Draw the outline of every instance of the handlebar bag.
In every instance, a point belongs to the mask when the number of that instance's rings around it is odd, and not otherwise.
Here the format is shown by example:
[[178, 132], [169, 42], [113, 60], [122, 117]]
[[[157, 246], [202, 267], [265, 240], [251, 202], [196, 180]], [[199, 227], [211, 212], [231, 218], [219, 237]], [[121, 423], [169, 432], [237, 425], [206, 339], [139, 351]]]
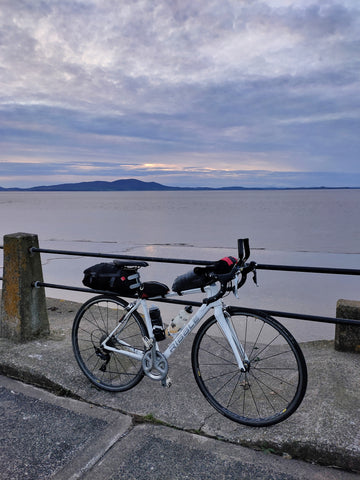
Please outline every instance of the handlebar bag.
[[202, 288], [210, 284], [212, 280], [208, 276], [203, 274], [199, 275], [192, 270], [184, 274], [177, 277], [174, 281], [172, 287], [173, 291], [179, 294], [183, 291], [198, 288]]
[[183, 291], [198, 288], [202, 288], [214, 281], [213, 277], [209, 276], [210, 273], [221, 274], [229, 273], [237, 262], [237, 259], [229, 255], [214, 263], [204, 267], [196, 267], [192, 270], [176, 278], [172, 286], [173, 291], [179, 294]]
[[100, 263], [86, 269], [84, 272], [83, 284], [88, 287], [97, 290], [109, 291], [130, 297], [136, 296], [139, 288], [141, 286], [139, 274], [136, 268], [130, 268], [117, 265], [114, 263]]

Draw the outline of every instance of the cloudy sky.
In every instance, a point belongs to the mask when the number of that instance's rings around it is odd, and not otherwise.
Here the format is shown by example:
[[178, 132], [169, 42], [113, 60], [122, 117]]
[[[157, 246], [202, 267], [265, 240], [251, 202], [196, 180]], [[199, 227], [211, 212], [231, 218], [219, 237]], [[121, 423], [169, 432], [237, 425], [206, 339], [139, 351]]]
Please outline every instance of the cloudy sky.
[[0, 0], [0, 187], [10, 187], [131, 178], [179, 186], [360, 186], [360, 4], [359, 0]]

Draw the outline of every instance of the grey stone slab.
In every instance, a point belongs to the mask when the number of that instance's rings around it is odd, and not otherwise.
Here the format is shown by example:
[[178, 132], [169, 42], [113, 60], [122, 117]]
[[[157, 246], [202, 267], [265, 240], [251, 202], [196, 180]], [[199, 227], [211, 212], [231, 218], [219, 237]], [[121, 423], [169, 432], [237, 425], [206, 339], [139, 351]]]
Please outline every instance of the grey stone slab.
[[196, 480], [307, 480], [311, 479], [324, 480], [354, 480], [357, 476], [348, 473], [308, 464], [304, 462], [290, 460], [261, 452], [257, 452], [235, 445], [196, 435], [162, 426], [148, 425], [139, 425], [124, 438], [119, 441], [98, 464], [85, 475], [84, 480], [164, 480]]
[[65, 398], [60, 398], [48, 392], [15, 381], [4, 377], [0, 377], [0, 441], [1, 445], [0, 454], [0, 479], [23, 480], [24, 478], [38, 480], [50, 478], [57, 474], [56, 478], [68, 479], [87, 469], [131, 427], [131, 418], [115, 412], [111, 412], [80, 402]]

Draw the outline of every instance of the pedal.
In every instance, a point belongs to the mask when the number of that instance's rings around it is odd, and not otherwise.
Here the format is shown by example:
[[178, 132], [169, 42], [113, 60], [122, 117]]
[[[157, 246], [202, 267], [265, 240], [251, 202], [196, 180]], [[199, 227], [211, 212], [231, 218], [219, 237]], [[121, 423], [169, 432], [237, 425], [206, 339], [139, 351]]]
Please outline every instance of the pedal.
[[172, 385], [172, 381], [171, 379], [167, 374], [166, 378], [164, 378], [161, 382], [162, 386], [168, 388], [170, 388]]

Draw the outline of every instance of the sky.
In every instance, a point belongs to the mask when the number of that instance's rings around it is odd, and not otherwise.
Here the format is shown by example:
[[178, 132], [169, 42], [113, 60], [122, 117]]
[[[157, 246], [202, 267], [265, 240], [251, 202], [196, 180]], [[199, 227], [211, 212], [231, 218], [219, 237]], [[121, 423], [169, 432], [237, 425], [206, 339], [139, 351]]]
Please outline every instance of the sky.
[[314, 187], [360, 187], [360, 1], [354, 0], [0, 0], [0, 187], [26, 187], [98, 180], [112, 181], [126, 177], [173, 186]]

